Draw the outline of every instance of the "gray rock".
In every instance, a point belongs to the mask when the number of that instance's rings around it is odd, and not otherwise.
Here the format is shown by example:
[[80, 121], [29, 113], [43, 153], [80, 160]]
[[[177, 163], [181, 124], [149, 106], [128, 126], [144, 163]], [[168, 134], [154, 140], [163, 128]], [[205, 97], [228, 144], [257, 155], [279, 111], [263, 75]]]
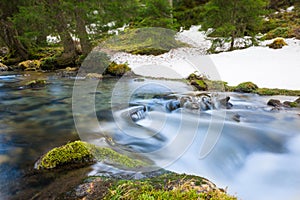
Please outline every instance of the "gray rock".
[[270, 99], [267, 104], [267, 105], [275, 107], [281, 107], [282, 105], [282, 104], [279, 100], [275, 99]]

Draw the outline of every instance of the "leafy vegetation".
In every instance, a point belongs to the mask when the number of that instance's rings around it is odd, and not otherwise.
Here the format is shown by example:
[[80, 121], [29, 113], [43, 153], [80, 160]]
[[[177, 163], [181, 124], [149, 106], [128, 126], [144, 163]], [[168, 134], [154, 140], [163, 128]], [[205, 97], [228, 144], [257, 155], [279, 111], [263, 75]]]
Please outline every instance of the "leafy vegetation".
[[214, 30], [213, 35], [217, 36], [230, 37], [231, 39], [231, 45], [230, 50], [233, 50], [234, 46], [235, 38], [247, 35], [254, 35], [261, 23], [262, 19], [261, 17], [264, 12], [264, 8], [266, 7], [266, 0], [234, 0], [230, 1], [222, 0], [210, 0], [205, 6], [205, 10], [203, 22], [203, 29], [213, 28]]
[[[137, 0], [110, 1], [106, 0], [101, 1], [95, 0], [88, 1], [80, 0], [47, 0], [43, 1], [35, 0], [1, 0], [0, 5], [0, 43], [9, 48], [9, 53], [2, 58], [2, 62], [7, 65], [12, 65], [30, 59], [44, 59], [40, 68], [48, 70], [80, 65], [84, 58], [91, 52], [92, 48], [111, 36], [112, 32], [120, 34], [120, 30], [115, 29], [126, 25], [128, 30], [120, 37], [118, 46], [111, 44], [116, 50], [125, 50], [137, 54], [151, 54], [158, 55], [167, 51], [171, 48], [183, 45], [171, 39], [172, 34], [162, 32], [154, 33], [149, 29], [144, 29], [140, 35], [133, 28], [156, 27], [167, 28], [172, 30], [187, 29], [192, 25], [202, 24], [203, 29], [214, 28], [213, 36], [218, 36], [231, 39], [231, 50], [233, 49], [235, 38], [243, 36], [253, 36], [260, 32], [268, 34], [262, 39], [271, 39], [277, 37], [295, 37], [300, 38], [300, 22], [299, 1], [293, 0], [235, 0], [231, 1], [219, 0]], [[286, 12], [282, 10], [292, 5], [296, 6], [293, 12]], [[53, 54], [49, 48], [60, 48], [59, 52]], [[54, 43], [49, 43], [50, 35]]]

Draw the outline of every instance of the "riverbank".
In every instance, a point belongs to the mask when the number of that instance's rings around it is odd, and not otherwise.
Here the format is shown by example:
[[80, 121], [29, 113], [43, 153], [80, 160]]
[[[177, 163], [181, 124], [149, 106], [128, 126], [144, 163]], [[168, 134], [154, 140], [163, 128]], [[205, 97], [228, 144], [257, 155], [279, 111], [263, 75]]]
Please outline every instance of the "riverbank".
[[[203, 74], [214, 80], [222, 80], [233, 86], [243, 82], [250, 81], [256, 83], [259, 87], [266, 88], [274, 88], [295, 90], [299, 90], [300, 80], [298, 75], [300, 72], [300, 59], [299, 55], [300, 49], [300, 40], [296, 39], [285, 39], [287, 45], [280, 49], [272, 49], [267, 46], [274, 40], [266, 40], [259, 43], [259, 46], [253, 46], [248, 48], [235, 50], [230, 52], [225, 52], [206, 55], [206, 51], [210, 48], [211, 42], [207, 37], [205, 32], [197, 31], [201, 26], [192, 26], [190, 30], [178, 33], [177, 38], [181, 41], [187, 43], [193, 47], [187, 48], [172, 49], [170, 52], [157, 56], [148, 55], [135, 55], [127, 53], [117, 53], [112, 56], [111, 60], [120, 63], [127, 63], [132, 69], [134, 73], [143, 76], [149, 76], [159, 78], [171, 78], [175, 79], [186, 78], [192, 73]], [[242, 38], [240, 44], [245, 41]]]

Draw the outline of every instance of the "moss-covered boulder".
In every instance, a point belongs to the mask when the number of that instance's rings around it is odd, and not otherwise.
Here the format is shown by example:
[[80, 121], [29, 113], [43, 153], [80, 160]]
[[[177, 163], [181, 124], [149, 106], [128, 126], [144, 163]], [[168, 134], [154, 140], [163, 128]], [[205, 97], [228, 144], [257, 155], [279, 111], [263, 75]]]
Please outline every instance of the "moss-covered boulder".
[[25, 71], [35, 71], [39, 69], [40, 69], [41, 63], [41, 61], [39, 60], [26, 60], [28, 61], [24, 61], [18, 64], [18, 68]]
[[276, 38], [272, 43], [267, 45], [268, 46], [270, 47], [268, 48], [278, 49], [282, 48], [282, 47], [287, 45], [287, 44], [284, 40], [283, 38]]
[[295, 108], [299, 106], [297, 102], [285, 101], [283, 103], [284, 106], [292, 108]]
[[241, 83], [237, 86], [234, 88], [235, 93], [236, 92], [247, 93], [251, 93], [256, 91], [258, 88], [259, 87], [255, 84], [251, 82], [244, 82], [242, 83]]
[[8, 67], [2, 63], [0, 61], [0, 71], [7, 71], [8, 69]]
[[94, 157], [90, 151], [86, 143], [80, 141], [76, 141], [67, 144], [63, 146], [52, 149], [43, 156], [39, 160], [36, 164], [36, 168], [39, 169], [51, 169], [67, 165], [76, 164], [83, 164], [81, 165], [89, 164], [94, 162]]
[[202, 91], [206, 91], [208, 90], [208, 86], [206, 82], [208, 80], [204, 77], [193, 73], [189, 75], [187, 79], [191, 85], [197, 89], [197, 90]]
[[109, 148], [100, 147], [84, 142], [80, 141], [76, 141], [67, 144], [60, 147], [55, 148], [51, 150], [40, 158], [36, 163], [36, 169], [52, 169], [67, 166], [69, 167], [73, 165], [78, 166], [84, 166], [89, 165], [97, 161], [115, 165], [121, 168], [136, 168], [146, 166], [148, 165], [148, 163], [140, 160], [130, 158], [130, 157], [121, 154]]
[[176, 199], [180, 200], [193, 199], [215, 199], [232, 200], [236, 200], [237, 198], [229, 195], [222, 189], [217, 188], [217, 186], [208, 180], [201, 177], [182, 174], [182, 175], [174, 173], [167, 173], [156, 177], [140, 180], [117, 181], [110, 189], [103, 199], [157, 199]]
[[25, 86], [27, 88], [38, 88], [43, 87], [47, 85], [47, 81], [45, 80], [38, 79], [36, 80], [32, 80], [26, 83]]
[[114, 76], [122, 76], [126, 73], [130, 71], [131, 71], [131, 69], [128, 65], [127, 63], [119, 64], [118, 64], [114, 62], [112, 62], [106, 69], [104, 73], [105, 74], [106, 74]]

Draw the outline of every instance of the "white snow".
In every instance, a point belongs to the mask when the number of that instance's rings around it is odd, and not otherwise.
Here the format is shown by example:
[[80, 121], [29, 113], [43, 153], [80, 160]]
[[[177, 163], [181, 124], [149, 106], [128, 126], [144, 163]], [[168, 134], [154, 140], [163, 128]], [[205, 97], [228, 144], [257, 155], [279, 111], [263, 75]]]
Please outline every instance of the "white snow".
[[[229, 83], [229, 85], [236, 85], [242, 82], [251, 81], [255, 83], [260, 87], [277, 88], [291, 89], [300, 90], [300, 41], [293, 39], [285, 39], [289, 46], [286, 46], [281, 49], [274, 50], [267, 47], [251, 47], [247, 49], [221, 53], [219, 54], [209, 55], [215, 64], [220, 74], [221, 79]], [[270, 40], [264, 43], [270, 43]]]
[[292, 89], [300, 90], [300, 40], [292, 39], [284, 39], [289, 44], [281, 49], [271, 49], [265, 46], [273, 41], [263, 41], [259, 47], [252, 47], [245, 49], [204, 56], [206, 51], [210, 46], [211, 42], [207, 38], [204, 32], [198, 32], [199, 26], [192, 26], [190, 30], [179, 32], [176, 38], [193, 46], [190, 48], [184, 48], [174, 49], [167, 53], [157, 56], [148, 56], [134, 55], [126, 53], [117, 53], [113, 55], [111, 59], [119, 63], [123, 63], [127, 62], [135, 73], [144, 76], [176, 79], [181, 78], [185, 78], [190, 74], [196, 72], [207, 75], [209, 78], [226, 81], [230, 85], [236, 85], [242, 82], [251, 81], [255, 83], [260, 87]]

